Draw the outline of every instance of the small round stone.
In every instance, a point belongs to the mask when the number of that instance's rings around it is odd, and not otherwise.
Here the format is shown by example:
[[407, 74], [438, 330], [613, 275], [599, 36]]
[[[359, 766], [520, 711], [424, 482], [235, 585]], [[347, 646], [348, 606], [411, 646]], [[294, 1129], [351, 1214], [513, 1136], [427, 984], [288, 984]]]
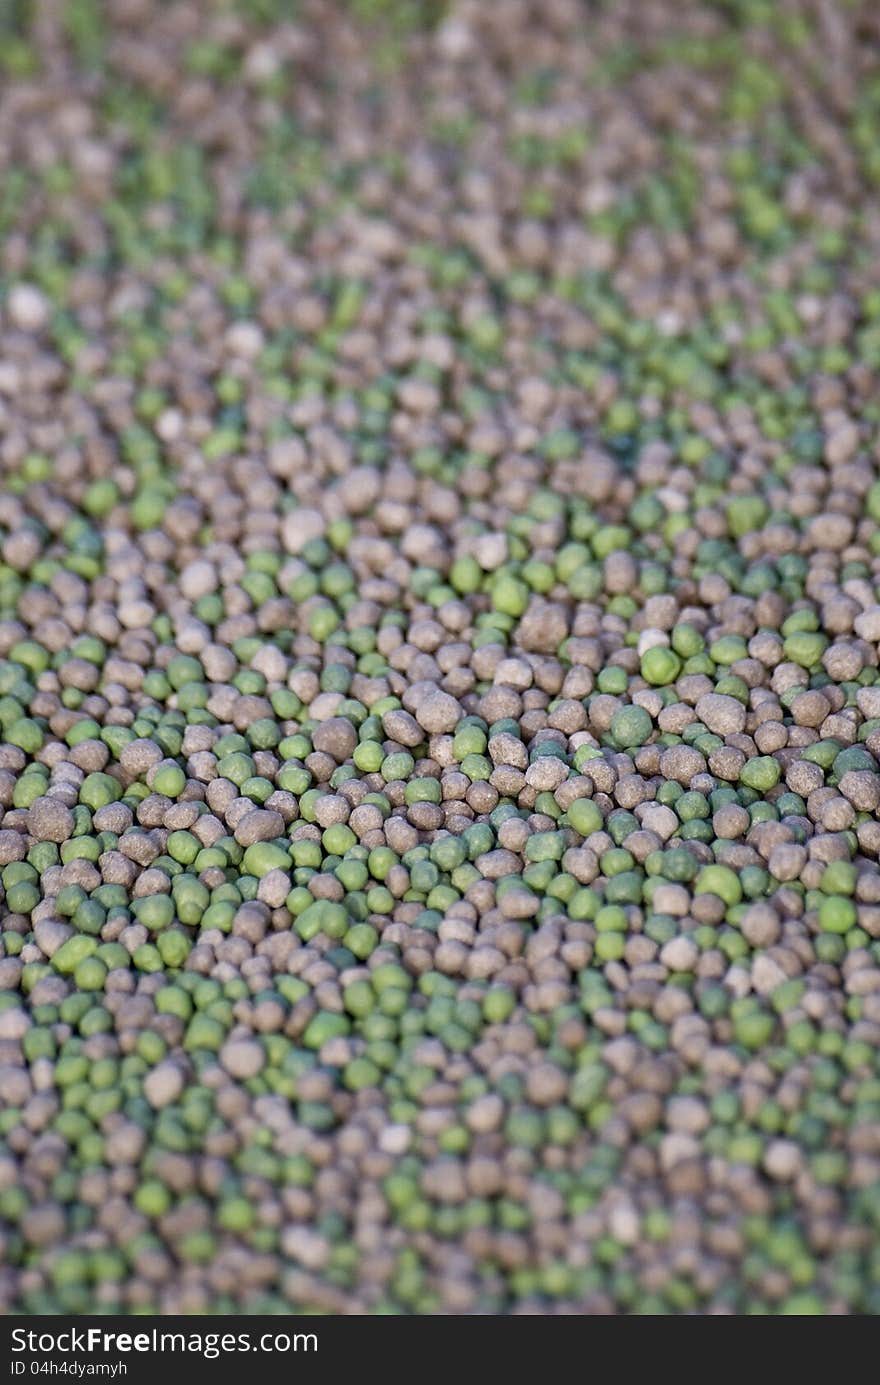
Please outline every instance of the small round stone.
[[174, 1062], [163, 1062], [150, 1072], [144, 1080], [144, 1092], [147, 1099], [154, 1108], [160, 1109], [176, 1101], [182, 1093], [185, 1083], [184, 1076], [180, 1068]]
[[74, 815], [64, 802], [58, 799], [46, 796], [35, 799], [28, 812], [28, 832], [38, 841], [62, 843], [72, 836], [75, 825]]
[[261, 1045], [254, 1040], [234, 1039], [227, 1042], [220, 1051], [220, 1060], [224, 1068], [232, 1077], [242, 1080], [254, 1077], [261, 1071], [265, 1063], [265, 1054]]
[[285, 833], [285, 821], [281, 814], [273, 810], [255, 808], [246, 812], [236, 826], [234, 834], [236, 840], [242, 847], [249, 847], [255, 843], [271, 841]]
[[454, 730], [462, 716], [462, 710], [458, 700], [439, 689], [433, 689], [425, 694], [420, 700], [415, 710], [415, 717], [420, 726], [431, 735], [448, 733]]
[[700, 697], [695, 704], [695, 710], [697, 715], [710, 731], [723, 737], [744, 732], [746, 721], [746, 708], [735, 697], [713, 693], [707, 693]]
[[333, 717], [319, 724], [312, 733], [312, 742], [315, 750], [330, 755], [339, 765], [351, 757], [357, 745], [357, 733], [351, 722], [342, 717]]
[[38, 332], [47, 325], [50, 313], [50, 306], [43, 292], [34, 285], [27, 283], [17, 283], [10, 289], [7, 301], [7, 311], [12, 325], [19, 330], [29, 333]]

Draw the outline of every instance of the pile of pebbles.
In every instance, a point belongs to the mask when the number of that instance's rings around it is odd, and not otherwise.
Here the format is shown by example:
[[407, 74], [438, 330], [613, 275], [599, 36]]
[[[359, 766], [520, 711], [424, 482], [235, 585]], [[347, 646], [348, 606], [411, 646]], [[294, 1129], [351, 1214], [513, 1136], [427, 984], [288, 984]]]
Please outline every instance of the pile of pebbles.
[[873, 1], [301, 0], [68, 0], [5, 7], [0, 92], [0, 1308], [17, 1313], [876, 1313], [880, 1298], [880, 17]]

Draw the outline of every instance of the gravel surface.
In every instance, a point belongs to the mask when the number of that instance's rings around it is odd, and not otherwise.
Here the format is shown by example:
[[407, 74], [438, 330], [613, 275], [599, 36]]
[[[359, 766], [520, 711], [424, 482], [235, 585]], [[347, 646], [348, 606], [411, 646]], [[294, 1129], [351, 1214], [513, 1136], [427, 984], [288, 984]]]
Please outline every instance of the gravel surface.
[[875, 1314], [880, 1306], [880, 12], [872, 0], [435, 0], [31, 0], [10, 0], [0, 23], [0, 1310], [81, 1313]]

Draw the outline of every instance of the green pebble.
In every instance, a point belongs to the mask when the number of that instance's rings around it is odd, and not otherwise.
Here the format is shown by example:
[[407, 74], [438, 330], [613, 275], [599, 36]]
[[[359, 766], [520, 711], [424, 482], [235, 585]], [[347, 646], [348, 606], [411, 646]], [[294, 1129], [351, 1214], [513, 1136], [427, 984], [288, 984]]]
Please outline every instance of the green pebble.
[[122, 795], [122, 786], [118, 781], [108, 774], [101, 772], [96, 772], [87, 775], [81, 786], [79, 795], [80, 801], [93, 811], [117, 801]]
[[51, 959], [52, 966], [63, 975], [73, 975], [79, 965], [96, 952], [98, 945], [95, 939], [88, 935], [77, 934], [69, 938], [56, 950]]
[[825, 933], [838, 934], [847, 934], [857, 923], [857, 912], [855, 904], [851, 899], [843, 895], [830, 895], [823, 899], [820, 905], [818, 918], [819, 926]]
[[139, 898], [133, 901], [133, 911], [137, 921], [150, 931], [155, 933], [168, 927], [174, 919], [175, 911], [173, 900], [169, 895], [162, 894]]
[[[642, 677], [653, 686], [667, 686], [675, 681], [681, 670], [681, 660], [673, 649], [659, 644], [648, 649], [642, 657], [640, 667]], [[642, 742], [629, 742], [634, 744]]]
[[304, 1033], [302, 1039], [303, 1044], [309, 1049], [319, 1049], [331, 1039], [347, 1035], [350, 1031], [351, 1023], [347, 1016], [329, 1011], [319, 1011], [317, 1015], [311, 1020]]
[[343, 905], [327, 900], [316, 900], [300, 913], [296, 920], [296, 931], [305, 942], [320, 933], [330, 938], [341, 939], [346, 936], [350, 928], [350, 920]]
[[154, 792], [170, 798], [177, 798], [183, 791], [186, 785], [186, 777], [181, 768], [175, 764], [171, 764], [159, 767], [153, 778], [151, 787]]
[[819, 665], [823, 654], [828, 645], [828, 638], [820, 633], [811, 633], [804, 630], [790, 635], [784, 640], [783, 651], [786, 659], [798, 664], [807, 669], [814, 668]]
[[85, 958], [78, 963], [73, 973], [74, 983], [80, 991], [88, 991], [101, 990], [107, 977], [108, 969], [104, 962], [95, 956]]
[[740, 903], [742, 896], [742, 889], [739, 878], [733, 870], [727, 866], [715, 864], [705, 866], [699, 873], [694, 884], [695, 894], [708, 893], [716, 895], [729, 907]]
[[740, 782], [749, 788], [759, 793], [766, 793], [776, 786], [781, 776], [781, 768], [779, 762], [771, 756], [759, 756], [745, 762], [740, 773]]
[[[653, 725], [650, 715], [645, 709], [635, 704], [619, 708], [614, 714], [611, 723], [611, 736], [619, 749], [628, 749], [644, 745], [652, 735]], [[659, 679], [661, 683], [667, 679]]]
[[255, 876], [259, 879], [273, 870], [278, 869], [289, 871], [292, 863], [289, 852], [270, 842], [256, 842], [245, 850], [242, 862], [243, 873]]

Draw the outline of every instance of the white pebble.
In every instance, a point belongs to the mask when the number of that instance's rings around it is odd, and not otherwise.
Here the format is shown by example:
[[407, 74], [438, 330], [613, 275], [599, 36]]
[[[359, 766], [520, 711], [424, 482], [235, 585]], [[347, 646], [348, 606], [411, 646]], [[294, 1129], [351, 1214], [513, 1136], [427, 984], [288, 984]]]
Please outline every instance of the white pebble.
[[325, 525], [323, 517], [318, 510], [307, 508], [297, 508], [286, 515], [282, 527], [282, 538], [286, 551], [297, 555], [310, 540], [321, 537], [324, 533]]
[[184, 1088], [184, 1077], [179, 1067], [173, 1062], [162, 1062], [146, 1076], [144, 1083], [144, 1092], [147, 1099], [154, 1108], [160, 1108], [175, 1102]]
[[22, 332], [36, 332], [44, 328], [49, 319], [49, 304], [43, 293], [32, 284], [22, 283], [14, 286], [10, 291], [7, 302], [7, 309], [12, 324]]

